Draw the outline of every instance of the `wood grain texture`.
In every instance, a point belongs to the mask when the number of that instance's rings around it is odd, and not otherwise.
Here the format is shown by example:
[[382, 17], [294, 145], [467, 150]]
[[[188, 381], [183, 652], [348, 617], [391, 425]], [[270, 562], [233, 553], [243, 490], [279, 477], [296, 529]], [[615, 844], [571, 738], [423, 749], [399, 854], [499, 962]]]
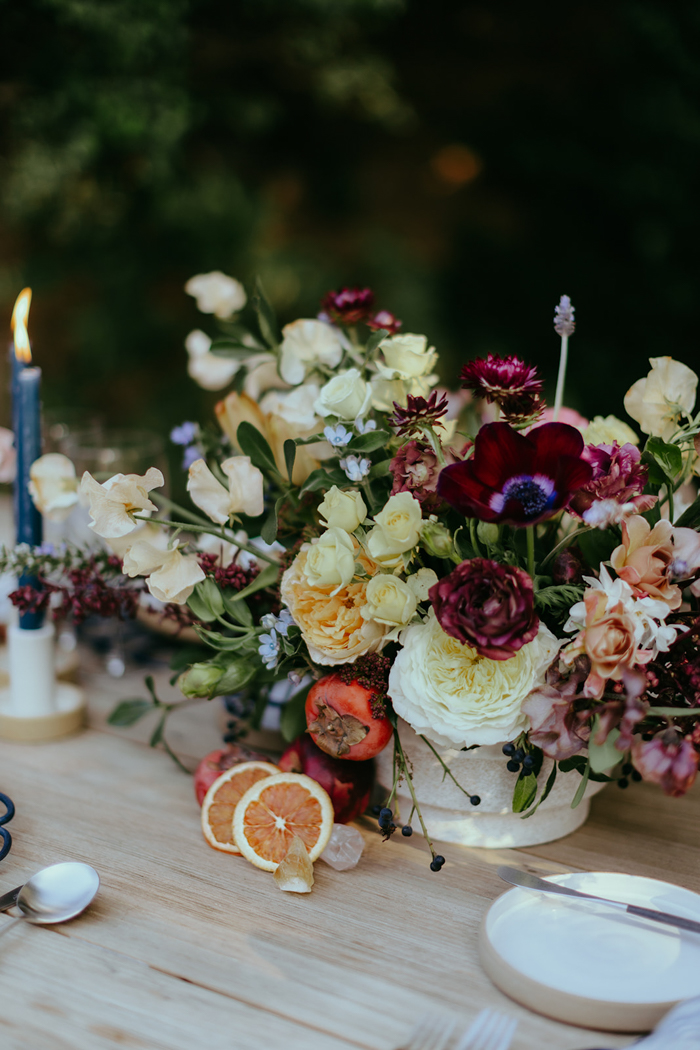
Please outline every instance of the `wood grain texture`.
[[[500, 862], [516, 863], [542, 873], [566, 870], [619, 870], [651, 875], [700, 891], [700, 790], [674, 801], [641, 784], [624, 792], [610, 788], [594, 800], [592, 818], [580, 831], [559, 842], [523, 851], [492, 851], [444, 846], [447, 864], [439, 874], [428, 870], [429, 856], [419, 836], [383, 844], [371, 821], [359, 821], [367, 846], [359, 867], [339, 874], [319, 861], [313, 893], [302, 896], [280, 893], [271, 877], [238, 858], [209, 849], [202, 836], [191, 781], [164, 753], [147, 749], [148, 725], [106, 733], [105, 715], [118, 699], [143, 693], [139, 680], [115, 683], [94, 674], [87, 683], [93, 728], [73, 738], [37, 746], [0, 743], [0, 788], [15, 799], [14, 848], [0, 868], [0, 890], [16, 885], [41, 866], [62, 859], [86, 860], [100, 870], [101, 892], [88, 913], [59, 930], [21, 927], [6, 936], [0, 956], [0, 1046], [36, 1050], [137, 1048], [270, 1047], [388, 1050], [401, 1042], [420, 1012], [451, 1012], [465, 1024], [486, 1004], [520, 1019], [513, 1050], [576, 1050], [594, 1045], [625, 1047], [630, 1037], [596, 1034], [546, 1020], [511, 1002], [490, 983], [477, 961], [477, 930], [486, 908], [504, 888], [495, 871]], [[177, 714], [170, 741], [190, 762], [218, 743], [216, 706], [206, 705]]]

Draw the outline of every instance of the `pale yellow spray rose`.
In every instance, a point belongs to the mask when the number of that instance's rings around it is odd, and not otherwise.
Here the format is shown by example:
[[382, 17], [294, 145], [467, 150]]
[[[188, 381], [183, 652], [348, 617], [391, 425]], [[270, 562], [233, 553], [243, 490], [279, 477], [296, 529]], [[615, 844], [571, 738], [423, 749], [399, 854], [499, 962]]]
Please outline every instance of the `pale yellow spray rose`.
[[611, 414], [606, 417], [595, 416], [582, 432], [584, 442], [589, 445], [611, 444], [616, 441], [620, 446], [626, 444], [638, 445], [639, 438], [632, 428], [623, 421]]
[[390, 497], [382, 511], [374, 517], [375, 525], [368, 536], [367, 544], [370, 556], [384, 566], [395, 566], [400, 563], [402, 554], [413, 548], [418, 542], [422, 525], [421, 503], [409, 492], [401, 492]]
[[355, 570], [355, 557], [353, 540], [343, 529], [335, 527], [329, 529], [315, 542], [309, 546], [304, 569], [305, 576], [311, 586], [317, 588], [334, 588], [339, 589], [348, 585], [353, 578]]
[[223, 461], [220, 467], [230, 482], [228, 491], [211, 472], [204, 459], [198, 459], [190, 466], [187, 487], [193, 502], [214, 521], [222, 525], [227, 523], [232, 514], [245, 514], [255, 518], [263, 512], [263, 476], [259, 469], [251, 464], [250, 458], [245, 456], [236, 456]]
[[213, 314], [220, 319], [226, 319], [245, 306], [247, 299], [246, 293], [241, 283], [219, 271], [215, 271], [204, 274], [197, 275], [188, 280], [185, 286], [186, 293], [195, 297], [198, 309], [204, 313]]
[[324, 385], [315, 403], [315, 410], [318, 415], [324, 417], [331, 415], [343, 421], [350, 421], [362, 416], [368, 409], [371, 403], [372, 393], [370, 386], [362, 377], [358, 369], [352, 368], [335, 376]]
[[409, 623], [416, 611], [417, 605], [416, 595], [406, 582], [391, 574], [381, 573], [369, 580], [366, 592], [367, 604], [362, 610], [362, 615], [365, 619], [395, 627], [403, 627]]
[[360, 493], [355, 490], [341, 491], [337, 486], [333, 486], [325, 495], [324, 500], [319, 504], [318, 511], [322, 521], [330, 528], [336, 527], [342, 529], [347, 533], [353, 533], [364, 521], [367, 516], [367, 508]]
[[132, 517], [133, 513], [149, 513], [158, 510], [157, 506], [148, 498], [148, 491], [164, 485], [164, 478], [160, 470], [152, 467], [142, 476], [132, 474], [126, 475], [119, 473], [102, 484], [98, 483], [87, 471], [83, 474], [79, 491], [81, 499], [87, 502], [92, 519], [88, 526], [103, 538], [122, 537], [133, 531], [141, 525], [140, 521]]
[[42, 515], [52, 521], [58, 523], [65, 521], [78, 501], [78, 482], [74, 465], [67, 456], [57, 453], [50, 453], [40, 457], [31, 464], [30, 472], [29, 492], [35, 505]]
[[283, 339], [280, 352], [280, 374], [285, 381], [291, 385], [297, 385], [303, 382], [307, 374], [320, 365], [334, 369], [340, 362], [343, 352], [343, 344], [340, 332], [332, 326], [324, 322], [313, 319], [300, 319], [283, 327]]
[[667, 356], [649, 359], [652, 367], [646, 378], [638, 380], [630, 389], [624, 399], [625, 408], [629, 415], [638, 422], [644, 433], [668, 440], [677, 428], [679, 416], [682, 412], [690, 413], [695, 404], [698, 375], [684, 364]]
[[437, 354], [434, 348], [428, 346], [427, 338], [422, 335], [407, 333], [388, 337], [383, 341], [380, 347], [384, 360], [377, 363], [377, 367], [380, 373], [388, 379], [398, 378], [408, 380], [424, 376], [431, 372], [437, 359]]

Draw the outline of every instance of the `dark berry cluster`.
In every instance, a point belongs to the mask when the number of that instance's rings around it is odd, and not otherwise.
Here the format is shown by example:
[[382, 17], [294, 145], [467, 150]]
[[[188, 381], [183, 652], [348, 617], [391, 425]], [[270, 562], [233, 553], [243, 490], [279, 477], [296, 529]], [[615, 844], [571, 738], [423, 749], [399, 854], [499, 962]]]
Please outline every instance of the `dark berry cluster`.
[[528, 774], [533, 771], [534, 761], [532, 756], [524, 751], [521, 747], [516, 748], [512, 741], [503, 745], [502, 750], [509, 760], [506, 765], [507, 769], [511, 772], [520, 772], [522, 766], [523, 773]]
[[207, 576], [212, 576], [221, 589], [231, 589], [235, 591], [240, 591], [249, 585], [259, 573], [260, 569], [256, 566], [246, 569], [237, 564], [235, 560], [226, 567], [222, 567], [218, 564], [219, 560], [217, 554], [203, 553], [199, 555], [199, 564]]

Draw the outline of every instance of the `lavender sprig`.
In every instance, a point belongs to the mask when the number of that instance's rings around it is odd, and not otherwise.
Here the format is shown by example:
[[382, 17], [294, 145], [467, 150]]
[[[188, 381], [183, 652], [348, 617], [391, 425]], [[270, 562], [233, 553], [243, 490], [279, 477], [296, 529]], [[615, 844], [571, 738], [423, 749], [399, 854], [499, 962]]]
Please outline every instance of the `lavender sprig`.
[[574, 308], [568, 295], [562, 295], [558, 304], [555, 308], [554, 323], [555, 332], [561, 337], [560, 361], [556, 389], [553, 416], [553, 420], [557, 422], [562, 405], [568, 357], [568, 339], [575, 331]]

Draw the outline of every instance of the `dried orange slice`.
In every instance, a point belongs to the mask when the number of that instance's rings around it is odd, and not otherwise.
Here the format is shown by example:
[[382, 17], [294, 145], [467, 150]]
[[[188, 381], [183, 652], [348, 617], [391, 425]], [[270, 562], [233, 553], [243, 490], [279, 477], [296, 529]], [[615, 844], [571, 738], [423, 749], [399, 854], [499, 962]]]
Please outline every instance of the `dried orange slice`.
[[237, 804], [233, 818], [233, 838], [241, 853], [256, 866], [268, 871], [275, 871], [287, 854], [296, 834], [306, 847], [311, 863], [318, 858], [327, 844], [333, 829], [334, 812], [330, 797], [318, 783], [304, 774], [280, 773], [251, 786]]
[[256, 761], [237, 763], [219, 776], [210, 786], [203, 800], [201, 814], [201, 823], [204, 836], [209, 844], [215, 849], [237, 854], [241, 854], [233, 839], [232, 830], [233, 815], [237, 804], [251, 786], [278, 773], [280, 769], [271, 763]]

